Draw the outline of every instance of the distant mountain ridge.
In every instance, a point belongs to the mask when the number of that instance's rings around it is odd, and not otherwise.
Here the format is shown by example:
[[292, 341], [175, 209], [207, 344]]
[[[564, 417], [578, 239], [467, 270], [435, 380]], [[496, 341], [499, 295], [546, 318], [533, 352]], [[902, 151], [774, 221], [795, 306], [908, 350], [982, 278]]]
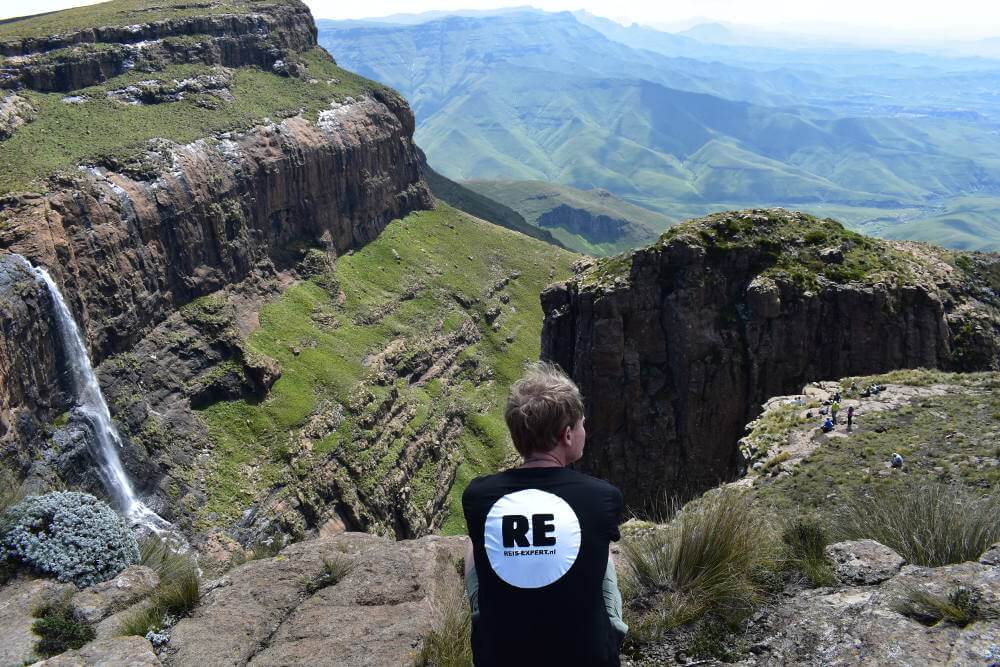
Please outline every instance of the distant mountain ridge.
[[[980, 249], [1000, 248], [1000, 224], [987, 213], [1000, 197], [1000, 137], [991, 118], [1000, 119], [1000, 106], [985, 93], [1000, 74], [969, 60], [942, 63], [926, 55], [805, 53], [782, 66], [775, 63], [794, 56], [779, 49], [714, 47], [679, 36], [562, 12], [514, 11], [495, 16], [450, 16], [413, 25], [352, 27], [324, 21], [319, 39], [343, 64], [401, 91], [413, 105], [418, 124], [415, 137], [435, 169], [452, 180], [528, 180], [553, 182], [582, 189], [601, 188], [677, 219], [743, 205], [781, 205], [808, 209], [881, 234], [946, 242], [959, 248]], [[690, 47], [693, 57], [670, 56], [650, 50], [665, 44], [679, 53]], [[733, 64], [748, 55], [747, 67]], [[714, 48], [721, 59], [710, 60]]]

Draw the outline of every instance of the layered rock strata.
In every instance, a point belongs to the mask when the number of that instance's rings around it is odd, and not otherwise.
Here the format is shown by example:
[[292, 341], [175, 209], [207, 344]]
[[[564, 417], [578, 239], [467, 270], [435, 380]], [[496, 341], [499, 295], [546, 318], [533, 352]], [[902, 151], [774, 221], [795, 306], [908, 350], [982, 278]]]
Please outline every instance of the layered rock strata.
[[75, 90], [98, 83], [131, 70], [152, 71], [172, 63], [200, 63], [232, 67], [249, 66], [273, 68], [277, 62], [280, 69], [290, 55], [316, 46], [316, 30], [307, 7], [296, 0], [269, 3], [249, 2], [246, 13], [196, 15], [123, 25], [112, 25], [69, 31], [53, 36], [17, 38], [0, 41], [0, 87], [24, 87], [43, 92]]
[[[379, 88], [368, 96], [324, 112], [316, 124], [299, 117], [247, 131], [181, 145], [165, 141], [154, 142], [145, 154], [153, 175], [129, 175], [94, 166], [56, 183], [48, 194], [7, 197], [0, 212], [0, 249], [21, 254], [35, 264], [47, 266], [61, 286], [89, 342], [95, 363], [112, 354], [129, 348], [184, 303], [254, 275], [293, 265], [301, 256], [301, 247], [318, 245], [335, 254], [371, 241], [390, 220], [430, 205], [412, 141], [413, 118], [404, 101], [392, 92]], [[54, 377], [56, 358], [25, 347], [48, 339], [44, 331], [13, 334], [13, 326], [29, 329], [46, 323], [37, 296], [29, 288], [26, 304], [19, 296], [4, 313], [24, 311], [29, 317], [5, 326], [0, 372], [4, 377]], [[9, 424], [13, 408], [25, 402], [24, 392], [5, 382], [0, 397]], [[35, 390], [44, 393], [51, 383], [38, 383]]]
[[581, 467], [617, 483], [631, 506], [640, 508], [668, 496], [703, 490], [736, 475], [741, 463], [736, 442], [768, 396], [791, 393], [813, 379], [869, 374], [897, 368], [926, 367], [959, 370], [1000, 368], [1000, 304], [995, 277], [1000, 260], [996, 255], [960, 255], [922, 245], [876, 241], [845, 232], [839, 225], [780, 210], [720, 214], [675, 228], [653, 246], [585, 268], [572, 281], [551, 287], [542, 296], [545, 317], [541, 356], [557, 362], [573, 376], [588, 399], [588, 444]]

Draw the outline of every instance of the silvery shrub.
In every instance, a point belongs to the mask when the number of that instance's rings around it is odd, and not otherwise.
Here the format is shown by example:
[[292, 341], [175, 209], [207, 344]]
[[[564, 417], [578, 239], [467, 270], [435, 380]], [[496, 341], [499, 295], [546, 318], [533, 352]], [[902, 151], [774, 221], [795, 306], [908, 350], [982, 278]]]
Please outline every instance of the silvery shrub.
[[139, 561], [138, 543], [125, 521], [106, 503], [89, 494], [76, 492], [54, 492], [43, 495], [28, 497], [8, 510], [0, 527], [0, 561], [10, 560], [54, 576], [60, 581], [74, 583], [81, 588], [111, 579], [128, 566]]

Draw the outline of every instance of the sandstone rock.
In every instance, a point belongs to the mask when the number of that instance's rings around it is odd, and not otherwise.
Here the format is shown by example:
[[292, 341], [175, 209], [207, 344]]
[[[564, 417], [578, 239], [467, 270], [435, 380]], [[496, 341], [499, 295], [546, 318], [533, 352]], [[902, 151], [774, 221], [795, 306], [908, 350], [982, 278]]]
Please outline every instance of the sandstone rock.
[[[995, 569], [974, 562], [936, 568], [905, 566], [899, 574], [880, 586], [851, 587], [833, 592], [821, 589], [802, 592], [780, 603], [768, 616], [769, 636], [753, 649], [756, 655], [747, 663], [757, 665], [955, 665], [988, 665], [1000, 656], [997, 651], [1000, 634], [1000, 573]], [[910, 590], [917, 589], [945, 597], [961, 586], [977, 595], [986, 618], [962, 627], [944, 621], [928, 627], [900, 612], [900, 602]]]
[[139, 565], [131, 565], [112, 580], [106, 581], [87, 588], [74, 595], [72, 601], [76, 618], [85, 623], [94, 624], [121, 610], [152, 592], [159, 583], [159, 577], [152, 569]]
[[31, 614], [41, 605], [76, 590], [72, 584], [62, 584], [46, 579], [17, 578], [0, 589], [0, 665], [19, 665], [35, 660], [34, 648], [40, 638], [31, 631], [32, 626], [36, 619]]
[[1000, 566], [1000, 542], [991, 546], [987, 551], [983, 553], [979, 560], [980, 563], [988, 565]]
[[106, 639], [99, 639], [89, 643], [78, 650], [71, 650], [47, 660], [35, 663], [34, 667], [120, 667], [126, 665], [130, 667], [157, 667], [161, 664], [147, 639], [134, 636], [125, 636]]
[[[464, 538], [429, 537], [398, 542], [363, 533], [345, 533], [329, 538], [322, 538], [289, 546], [274, 558], [250, 562], [231, 571], [207, 594], [192, 616], [176, 624], [163, 656], [167, 665], [314, 665], [318, 662], [340, 665], [398, 665], [411, 663], [413, 652], [430, 628], [429, 604], [457, 576], [456, 561], [464, 552]], [[338, 583], [314, 591], [314, 583], [323, 571], [323, 559], [345, 559], [351, 563], [348, 573]]]
[[896, 575], [906, 561], [893, 550], [873, 540], [866, 539], [855, 541], [847, 541], [828, 545], [825, 549], [825, 556], [833, 563], [835, 576], [843, 583], [857, 585], [870, 585], [879, 583]]

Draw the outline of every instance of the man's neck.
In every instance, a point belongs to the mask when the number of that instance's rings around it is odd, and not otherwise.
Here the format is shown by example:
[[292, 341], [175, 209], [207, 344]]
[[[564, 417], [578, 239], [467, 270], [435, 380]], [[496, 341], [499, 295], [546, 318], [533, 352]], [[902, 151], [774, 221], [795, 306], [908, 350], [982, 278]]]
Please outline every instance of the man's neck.
[[531, 456], [525, 459], [519, 468], [558, 467], [564, 467], [567, 465], [557, 453], [550, 452], [540, 454]]

